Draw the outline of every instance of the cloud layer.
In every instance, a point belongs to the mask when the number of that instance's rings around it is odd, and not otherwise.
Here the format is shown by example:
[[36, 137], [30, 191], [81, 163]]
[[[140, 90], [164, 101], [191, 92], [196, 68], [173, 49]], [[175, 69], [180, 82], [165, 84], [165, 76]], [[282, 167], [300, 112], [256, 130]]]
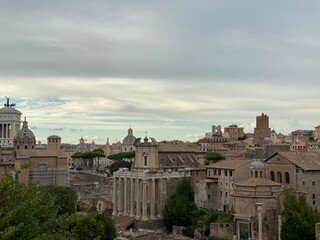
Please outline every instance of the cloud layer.
[[138, 4], [131, 1], [58, 1], [48, 2], [32, 0], [27, 6], [15, 1], [2, 1], [0, 11], [2, 33], [0, 37], [0, 96], [10, 96], [29, 121], [39, 139], [44, 139], [55, 130], [66, 141], [77, 142], [81, 135], [102, 142], [109, 136], [112, 141], [121, 140], [126, 134], [127, 129], [131, 124], [138, 135], [143, 135], [145, 130], [159, 139], [192, 139], [210, 130], [212, 124], [226, 125], [235, 123], [245, 127], [245, 131], [252, 133], [256, 116], [264, 112], [270, 116], [270, 126], [276, 130], [286, 133], [299, 128], [313, 129], [320, 122], [318, 117], [320, 44], [318, 31], [320, 23], [318, 13], [320, 3], [302, 3], [298, 1], [249, 1], [245, 2], [231, 1], [226, 2], [206, 1], [200, 4], [194, 1], [143, 1]]

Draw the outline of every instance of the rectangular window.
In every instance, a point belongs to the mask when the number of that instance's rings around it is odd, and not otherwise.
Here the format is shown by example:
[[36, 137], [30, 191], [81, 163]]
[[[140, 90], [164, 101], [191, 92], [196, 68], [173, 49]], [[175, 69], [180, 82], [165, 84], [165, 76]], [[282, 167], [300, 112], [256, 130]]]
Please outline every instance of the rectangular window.
[[215, 168], [214, 171], [214, 175], [217, 175], [217, 172]]
[[302, 183], [303, 187], [305, 184], [304, 180]]
[[220, 197], [222, 197], [222, 191], [220, 191]]
[[208, 194], [208, 200], [210, 200], [210, 194]]
[[225, 182], [225, 186], [228, 187], [228, 182]]
[[221, 174], [221, 170], [219, 168], [218, 173], [219, 177]]
[[225, 198], [229, 197], [228, 196], [228, 193], [226, 191], [225, 193]]
[[227, 170], [223, 171], [225, 172], [225, 176], [228, 176], [228, 171]]
[[229, 174], [231, 176], [233, 176], [233, 173], [230, 169]]
[[223, 182], [220, 182], [220, 186], [222, 187], [223, 186]]
[[315, 181], [314, 182], [313, 180], [312, 185], [315, 186]]
[[315, 194], [312, 194], [312, 198], [315, 199], [316, 198]]

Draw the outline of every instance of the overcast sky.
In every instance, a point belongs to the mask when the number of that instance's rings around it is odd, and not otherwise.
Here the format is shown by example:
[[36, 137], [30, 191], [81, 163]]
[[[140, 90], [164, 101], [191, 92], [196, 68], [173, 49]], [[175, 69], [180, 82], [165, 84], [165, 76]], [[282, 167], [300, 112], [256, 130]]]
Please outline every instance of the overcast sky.
[[82, 135], [87, 142], [106, 143], [107, 136], [111, 142], [123, 139], [131, 125], [136, 137], [153, 136], [158, 140], [171, 139], [194, 140], [211, 130], [212, 124], [226, 126], [232, 124], [243, 126], [246, 132], [253, 132], [256, 116], [265, 113], [270, 116], [270, 127], [285, 134], [297, 129], [311, 129], [320, 124], [319, 112], [320, 94], [320, 1], [261, 1], [257, 0], [247, 1], [171, 1], [94, 1], [80, 0], [57, 1], [31, 0], [27, 2], [15, 0], [0, 0], [0, 101], [4, 102], [8, 95], [27, 119], [38, 140], [45, 142], [46, 137], [53, 134], [61, 136], [63, 142], [77, 143]]

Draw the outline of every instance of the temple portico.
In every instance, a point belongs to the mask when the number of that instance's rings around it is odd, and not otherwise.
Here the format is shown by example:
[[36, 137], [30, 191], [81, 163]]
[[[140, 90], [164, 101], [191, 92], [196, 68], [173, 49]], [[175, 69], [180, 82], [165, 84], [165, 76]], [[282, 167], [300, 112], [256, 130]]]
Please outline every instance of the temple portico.
[[121, 215], [135, 217], [136, 220], [146, 221], [162, 218], [162, 211], [167, 199], [174, 191], [170, 193], [170, 189], [174, 189], [178, 180], [185, 176], [189, 176], [190, 171], [168, 172], [159, 171], [161, 172], [132, 172], [125, 168], [114, 173], [113, 194], [113, 215]]

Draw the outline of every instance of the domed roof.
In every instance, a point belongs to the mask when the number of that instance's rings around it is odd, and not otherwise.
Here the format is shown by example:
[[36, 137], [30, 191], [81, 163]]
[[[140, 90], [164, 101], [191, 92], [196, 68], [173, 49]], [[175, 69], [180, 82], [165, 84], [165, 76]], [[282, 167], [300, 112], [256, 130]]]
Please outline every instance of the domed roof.
[[123, 139], [122, 144], [125, 145], [133, 145], [134, 141], [135, 143], [136, 138], [137, 137], [133, 136], [133, 132], [131, 128], [131, 126], [128, 130], [128, 135]]
[[28, 128], [28, 123], [25, 118], [24, 122], [23, 123], [22, 129], [20, 129], [16, 136], [17, 139], [22, 139], [27, 138], [31, 139], [36, 137], [35, 136], [33, 132]]
[[265, 165], [259, 160], [254, 160], [250, 165], [250, 169], [265, 169]]

